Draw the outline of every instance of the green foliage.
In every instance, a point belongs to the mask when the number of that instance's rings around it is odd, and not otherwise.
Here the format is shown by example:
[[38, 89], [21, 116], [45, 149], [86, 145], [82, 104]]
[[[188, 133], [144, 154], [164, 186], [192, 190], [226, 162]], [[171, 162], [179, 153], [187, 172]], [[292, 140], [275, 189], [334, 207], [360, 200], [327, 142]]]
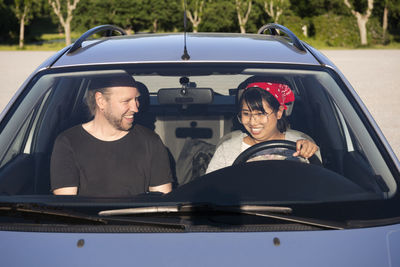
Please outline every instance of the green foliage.
[[203, 22], [199, 26], [199, 31], [206, 32], [239, 32], [239, 27], [237, 22], [237, 18], [234, 1], [230, 0], [222, 0], [218, 1], [214, 1], [206, 5], [204, 13]]
[[388, 28], [389, 32], [393, 35], [393, 39], [399, 42], [400, 42], [400, 0], [386, 0], [388, 1], [389, 13], [389, 18]]
[[32, 20], [25, 28], [25, 39], [26, 43], [31, 42], [42, 42], [41, 36], [45, 33], [57, 33], [62, 32], [62, 29], [58, 22], [58, 20], [55, 16], [53, 17], [54, 12], [51, 10], [47, 0], [38, 0], [33, 10], [33, 14], [34, 16]]
[[3, 43], [11, 43], [18, 39], [18, 33], [19, 29], [18, 22], [11, 9], [11, 8], [13, 4], [13, 0], [0, 0], [0, 42]]
[[[263, 8], [263, 4], [258, 1], [254, 1], [250, 17], [248, 22], [246, 25], [246, 32], [249, 33], [257, 33], [258, 29], [267, 23], [272, 22], [268, 16], [265, 12]], [[238, 32], [240, 32], [239, 27], [237, 31]], [[237, 18], [235, 18], [236, 20], [237, 22]]]
[[315, 37], [320, 40], [325, 42], [328, 46], [337, 47], [355, 47], [359, 45], [360, 41], [359, 32], [356, 20], [352, 17], [348, 16], [341, 16], [331, 13], [321, 15], [313, 18], [312, 23], [315, 30]]
[[344, 5], [343, 0], [290, 0], [291, 4], [291, 10], [298, 16], [303, 17], [301, 18], [319, 16], [329, 12], [342, 15], [349, 14], [348, 8]]
[[270, 18], [271, 22], [278, 23], [282, 24], [282, 16], [289, 16], [292, 14], [291, 7], [290, 8], [291, 3], [290, 0], [258, 0], [262, 6], [262, 7], [264, 11]]
[[[356, 11], [362, 13], [360, 14], [364, 14], [366, 11], [368, 7], [368, 0], [349, 0], [349, 3], [353, 6]], [[376, 1], [377, 0], [373, 1], [376, 2]]]
[[379, 20], [377, 19], [379, 18], [370, 18], [367, 24], [367, 32], [368, 44], [372, 45], [383, 44], [385, 40], [384, 39], [383, 34], [383, 30]]
[[[80, 0], [73, 17], [71, 31], [76, 32], [77, 36], [91, 28], [103, 24], [114, 24], [134, 33], [139, 32], [162, 32], [183, 31], [183, 9], [182, 0]], [[279, 23], [289, 28], [300, 38], [318, 44], [334, 47], [359, 47], [359, 32], [355, 18], [341, 0], [290, 0], [290, 7], [286, 8], [280, 18]], [[34, 11], [32, 20], [26, 27], [26, 42], [37, 42], [45, 39], [42, 33], [56, 33], [54, 38], [62, 39], [63, 29], [48, 3], [48, 0], [0, 0], [0, 43], [17, 43], [19, 28], [18, 21], [12, 10], [16, 2], [35, 2], [41, 7]], [[199, 26], [199, 31], [208, 32], [240, 32], [235, 5], [235, 0], [205, 0], [202, 20]], [[400, 41], [400, 0], [375, 0], [373, 13], [367, 25], [369, 45], [378, 45], [383, 42], [382, 21], [384, 7], [387, 3], [389, 10], [387, 39], [394, 41]], [[264, 24], [273, 22], [273, 19], [264, 11], [264, 0], [253, 0], [253, 5], [249, 19], [245, 27], [247, 33], [255, 33]], [[363, 12], [366, 7], [367, 0], [349, 0], [358, 11]], [[302, 26], [306, 24], [309, 36], [304, 38]], [[196, 4], [196, 0], [187, 0], [189, 7]], [[188, 21], [188, 30], [192, 31], [192, 25]]]
[[305, 37], [303, 33], [302, 27], [305, 26], [308, 28], [309, 28], [309, 22], [305, 19], [301, 19], [303, 18], [293, 15], [291, 16], [283, 16], [281, 19], [281, 24], [286, 27], [290, 29], [293, 33], [301, 39]]
[[145, 7], [147, 7], [147, 14], [144, 16], [148, 16], [151, 27], [153, 32], [174, 31], [178, 25], [183, 25], [182, 20], [183, 22], [183, 10], [181, 9], [180, 0], [145, 0]]
[[126, 29], [132, 30], [135, 32], [145, 31], [149, 31], [149, 13], [145, 6], [144, 0], [120, 0], [116, 1], [112, 1], [113, 5], [111, 6], [112, 14], [112, 23], [118, 25]]
[[73, 21], [73, 29], [78, 30], [83, 32], [93, 27], [104, 24], [113, 24], [121, 27], [129, 31], [137, 32], [146, 31], [173, 31], [174, 27], [183, 16], [178, 0], [111, 0], [107, 1], [99, 0], [82, 0], [77, 9], [76, 15]]
[[14, 0], [14, 4], [12, 7], [12, 9], [16, 17], [20, 20], [23, 16], [25, 17], [25, 21], [24, 25], [28, 24], [29, 22], [33, 17], [32, 6], [34, 5], [34, 1], [32, 0]]

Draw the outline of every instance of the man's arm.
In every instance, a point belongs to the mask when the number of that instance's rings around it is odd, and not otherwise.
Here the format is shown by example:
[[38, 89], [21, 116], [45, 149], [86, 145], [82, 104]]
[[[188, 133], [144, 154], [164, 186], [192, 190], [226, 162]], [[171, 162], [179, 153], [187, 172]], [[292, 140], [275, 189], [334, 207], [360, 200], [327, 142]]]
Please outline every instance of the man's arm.
[[165, 194], [166, 194], [172, 191], [172, 183], [168, 183], [161, 185], [157, 186], [149, 187], [149, 191], [152, 192], [161, 192]]
[[51, 157], [50, 170], [50, 177], [52, 193], [55, 195], [78, 195], [78, 184], [79, 170], [75, 166], [74, 158], [71, 146], [68, 139], [64, 136], [60, 136], [56, 139]]
[[77, 195], [78, 188], [76, 187], [62, 187], [64, 188], [60, 188], [53, 190], [53, 194], [56, 195]]

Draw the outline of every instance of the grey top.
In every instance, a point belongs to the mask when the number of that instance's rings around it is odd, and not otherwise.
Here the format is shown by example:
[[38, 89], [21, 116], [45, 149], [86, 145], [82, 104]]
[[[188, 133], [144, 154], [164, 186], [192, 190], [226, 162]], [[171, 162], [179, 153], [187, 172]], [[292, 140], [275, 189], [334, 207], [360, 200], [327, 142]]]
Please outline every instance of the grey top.
[[[238, 131], [234, 131], [226, 135], [221, 139], [217, 145], [217, 148], [208, 166], [206, 173], [207, 173], [229, 166], [231, 166], [240, 153], [251, 146], [243, 142], [243, 138], [248, 135], [239, 130]], [[314, 142], [312, 138], [305, 134], [299, 131], [289, 129], [285, 133], [285, 140], [291, 141], [295, 142], [302, 139], [307, 139]], [[321, 159], [319, 148], [315, 154]]]

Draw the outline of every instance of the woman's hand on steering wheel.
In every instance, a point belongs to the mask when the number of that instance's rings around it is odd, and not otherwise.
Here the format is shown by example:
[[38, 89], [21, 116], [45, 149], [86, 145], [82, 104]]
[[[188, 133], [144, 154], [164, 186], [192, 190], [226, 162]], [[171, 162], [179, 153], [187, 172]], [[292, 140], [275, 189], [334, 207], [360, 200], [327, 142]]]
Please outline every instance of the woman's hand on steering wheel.
[[[286, 150], [289, 150], [291, 155], [297, 154], [297, 143], [291, 141], [285, 140], [271, 140], [256, 144], [248, 148], [240, 154], [235, 160], [232, 165], [237, 165], [242, 164], [246, 162], [250, 159], [257, 155], [260, 151], [268, 151], [268, 153], [279, 154], [284, 155]], [[315, 153], [308, 158], [309, 162], [316, 165], [322, 166], [321, 161]], [[282, 148], [285, 150], [277, 150], [279, 151], [272, 150], [276, 148]], [[295, 151], [294, 153], [291, 151]]]
[[296, 157], [300, 156], [307, 159], [314, 155], [319, 148], [316, 144], [309, 140], [305, 139], [301, 139], [296, 142], [296, 152], [292, 154], [295, 158]]

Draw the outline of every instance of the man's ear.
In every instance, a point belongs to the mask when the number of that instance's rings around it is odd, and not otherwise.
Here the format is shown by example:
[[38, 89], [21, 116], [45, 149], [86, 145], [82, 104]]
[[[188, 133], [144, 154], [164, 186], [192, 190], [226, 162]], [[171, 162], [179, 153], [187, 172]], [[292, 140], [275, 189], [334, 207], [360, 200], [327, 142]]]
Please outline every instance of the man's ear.
[[106, 97], [105, 96], [105, 95], [100, 92], [96, 92], [95, 95], [96, 104], [100, 110], [103, 110], [105, 108], [107, 101]]
[[282, 116], [284, 111], [284, 106], [281, 105], [279, 108], [279, 110], [277, 112], [277, 118], [278, 120], [281, 119]]

